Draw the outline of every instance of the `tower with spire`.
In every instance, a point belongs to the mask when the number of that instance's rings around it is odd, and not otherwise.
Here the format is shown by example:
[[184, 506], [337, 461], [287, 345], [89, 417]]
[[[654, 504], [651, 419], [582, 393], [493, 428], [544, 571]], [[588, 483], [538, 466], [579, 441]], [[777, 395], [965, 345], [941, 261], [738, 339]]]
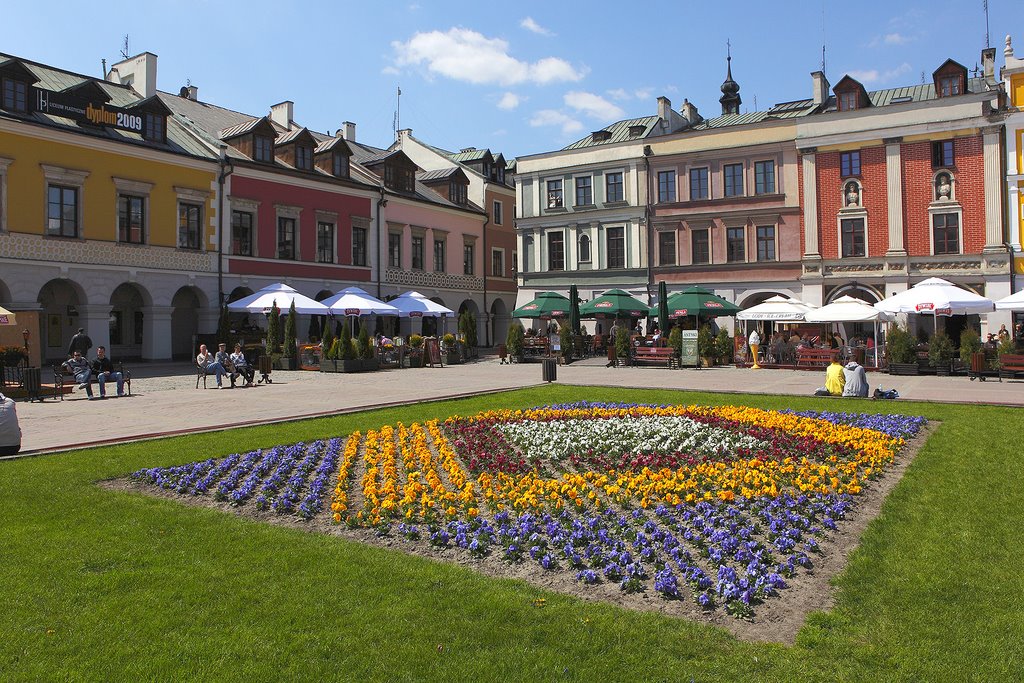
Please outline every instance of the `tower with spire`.
[[734, 81], [731, 72], [731, 46], [727, 41], [727, 75], [725, 80], [721, 86], [721, 90], [723, 94], [720, 100], [723, 115], [734, 114], [739, 114], [739, 108], [742, 101], [739, 92], [740, 88], [739, 84]]

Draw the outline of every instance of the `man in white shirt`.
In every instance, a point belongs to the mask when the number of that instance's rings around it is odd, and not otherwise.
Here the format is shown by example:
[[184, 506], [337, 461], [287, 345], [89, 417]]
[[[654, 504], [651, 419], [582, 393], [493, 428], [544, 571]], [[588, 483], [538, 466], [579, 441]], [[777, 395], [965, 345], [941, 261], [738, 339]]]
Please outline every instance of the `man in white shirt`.
[[0, 393], [0, 455], [14, 455], [20, 451], [22, 434], [19, 425], [14, 401]]

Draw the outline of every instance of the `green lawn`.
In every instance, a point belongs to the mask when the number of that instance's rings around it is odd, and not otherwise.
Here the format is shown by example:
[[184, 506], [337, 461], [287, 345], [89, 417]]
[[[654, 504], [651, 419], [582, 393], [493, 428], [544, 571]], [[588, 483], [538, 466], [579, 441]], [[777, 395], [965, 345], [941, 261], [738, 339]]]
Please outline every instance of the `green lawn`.
[[842, 408], [916, 413], [941, 422], [868, 530], [839, 579], [836, 609], [812, 615], [794, 646], [743, 644], [721, 629], [546, 593], [525, 583], [488, 578], [459, 567], [151, 497], [102, 490], [93, 483], [137, 470], [393, 423], [496, 407], [519, 407], [584, 399], [685, 403], [740, 403], [768, 408], [837, 408], [835, 400], [551, 386], [491, 396], [46, 456], [0, 463], [0, 673], [2, 680], [134, 679], [141, 680], [402, 680], [491, 681], [574, 680], [602, 681], [817, 680], [1011, 681], [1024, 679], [1024, 515], [1020, 409], [890, 402], [843, 403]]

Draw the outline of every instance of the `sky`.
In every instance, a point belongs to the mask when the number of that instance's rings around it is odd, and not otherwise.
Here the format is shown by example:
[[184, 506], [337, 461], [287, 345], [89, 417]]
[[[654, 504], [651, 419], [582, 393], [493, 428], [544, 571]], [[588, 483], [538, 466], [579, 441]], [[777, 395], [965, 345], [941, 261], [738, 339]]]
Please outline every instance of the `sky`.
[[[187, 82], [198, 87], [200, 100], [252, 115], [267, 115], [272, 104], [292, 99], [295, 121], [316, 131], [334, 133], [346, 120], [357, 124], [357, 141], [384, 148], [393, 142], [396, 118], [420, 140], [445, 149], [488, 148], [509, 158], [555, 150], [619, 120], [657, 114], [657, 96], [668, 97], [677, 111], [686, 98], [706, 117], [717, 116], [729, 49], [744, 113], [811, 96], [811, 72], [821, 68], [824, 43], [826, 76], [833, 85], [848, 73], [872, 90], [920, 83], [949, 57], [974, 70], [987, 37], [984, 0], [814, 1], [651, 2], [520, 3], [401, 1], [181, 0], [111, 6], [53, 0], [44, 4], [8, 3], [0, 51], [78, 73], [101, 76], [102, 61], [119, 62], [127, 35], [130, 56], [145, 51], [158, 55], [158, 89], [176, 93]], [[989, 36], [1001, 66], [1005, 35], [1012, 34], [1018, 55], [1024, 54], [1024, 17], [1020, 0], [989, 0]]]

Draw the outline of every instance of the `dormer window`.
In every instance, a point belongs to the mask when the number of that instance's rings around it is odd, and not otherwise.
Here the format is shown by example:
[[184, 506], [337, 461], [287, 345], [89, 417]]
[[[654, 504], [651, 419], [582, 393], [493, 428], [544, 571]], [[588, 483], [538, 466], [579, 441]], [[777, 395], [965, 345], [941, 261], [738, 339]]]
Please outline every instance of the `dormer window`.
[[463, 205], [467, 203], [467, 186], [462, 183], [456, 182], [452, 182], [449, 186], [449, 197], [451, 202], [456, 204]]
[[962, 90], [961, 81], [958, 76], [944, 76], [939, 79], [939, 96], [942, 97], [961, 94]]
[[339, 152], [335, 152], [332, 157], [332, 174], [336, 177], [349, 177], [349, 157]]
[[270, 137], [262, 135], [254, 135], [253, 160], [266, 163], [272, 163], [274, 159], [273, 152], [273, 142]]
[[962, 95], [966, 90], [967, 69], [950, 58], [932, 74], [936, 97], [945, 97]]
[[166, 141], [166, 118], [163, 114], [149, 113], [144, 114], [144, 130], [143, 135], [146, 140], [162, 143]]
[[2, 107], [7, 110], [22, 113], [27, 113], [28, 109], [28, 84], [23, 81], [7, 77], [2, 78]]
[[857, 100], [858, 102], [857, 92], [849, 91], [838, 94], [838, 109], [841, 111], [845, 111], [857, 109]]
[[312, 150], [310, 147], [302, 145], [296, 145], [295, 167], [301, 170], [312, 170]]
[[415, 185], [415, 174], [413, 169], [401, 167], [388, 162], [385, 166], [385, 185], [390, 188], [399, 191], [410, 192], [414, 191]]
[[867, 92], [863, 84], [847, 75], [842, 78], [833, 88], [836, 99], [836, 104], [838, 111], [847, 111], [863, 109], [871, 106], [871, 102]]

